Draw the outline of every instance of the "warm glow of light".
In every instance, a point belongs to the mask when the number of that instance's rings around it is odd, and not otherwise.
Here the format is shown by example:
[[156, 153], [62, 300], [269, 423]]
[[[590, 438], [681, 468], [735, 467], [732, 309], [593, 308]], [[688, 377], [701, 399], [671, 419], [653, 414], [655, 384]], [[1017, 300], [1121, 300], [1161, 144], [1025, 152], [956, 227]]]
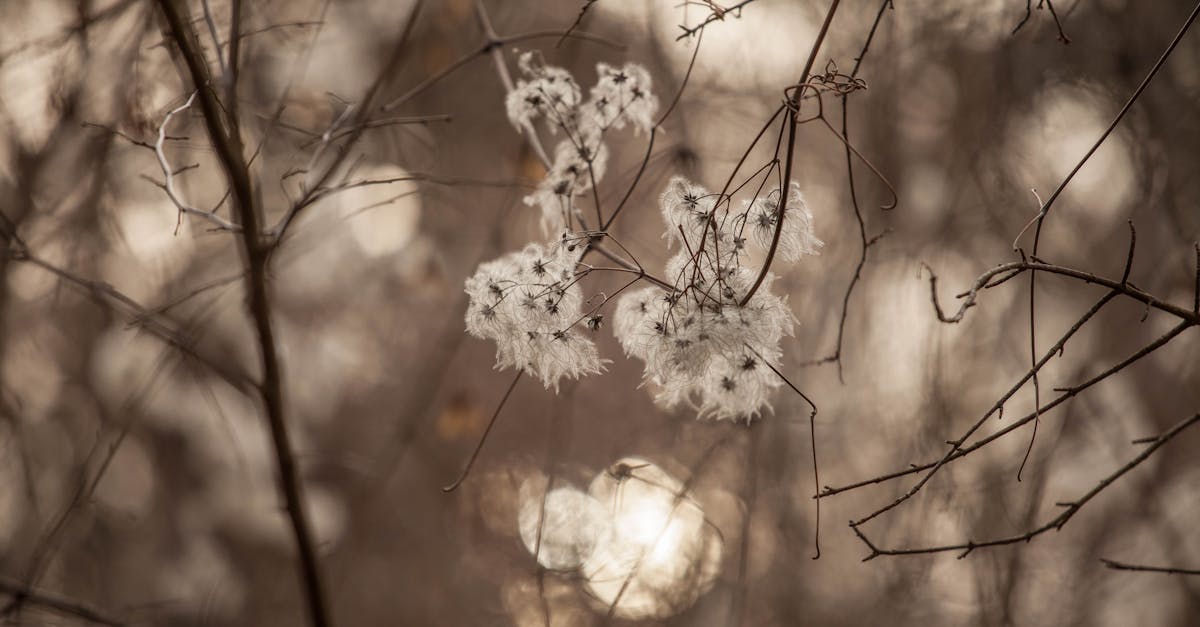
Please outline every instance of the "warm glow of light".
[[683, 484], [649, 461], [638, 458], [623, 458], [596, 476], [589, 487], [589, 495], [606, 505], [614, 520], [613, 533], [601, 541], [583, 567], [589, 592], [607, 609], [611, 606], [615, 615], [632, 619], [669, 616], [689, 607], [711, 584], [717, 573], [722, 549], [719, 535]]
[[580, 567], [592, 552], [600, 540], [611, 533], [612, 521], [601, 504], [582, 491], [569, 487], [555, 488], [545, 494], [528, 480], [521, 490], [521, 507], [519, 515], [519, 529], [522, 541], [529, 552], [535, 555], [539, 564], [551, 570], [571, 570]]
[[669, 503], [665, 502], [645, 499], [639, 499], [630, 507], [624, 507], [617, 514], [616, 524], [618, 533], [622, 535], [627, 539], [647, 548], [652, 547], [669, 522], [670, 512]]
[[554, 570], [581, 570], [586, 588], [597, 602], [597, 610], [632, 619], [670, 616], [687, 608], [710, 587], [718, 572], [722, 549], [720, 535], [683, 484], [652, 463], [640, 458], [623, 458], [595, 476], [586, 493], [569, 486], [556, 487], [545, 493], [544, 482], [528, 480], [522, 485], [519, 524], [521, 540], [542, 566]]

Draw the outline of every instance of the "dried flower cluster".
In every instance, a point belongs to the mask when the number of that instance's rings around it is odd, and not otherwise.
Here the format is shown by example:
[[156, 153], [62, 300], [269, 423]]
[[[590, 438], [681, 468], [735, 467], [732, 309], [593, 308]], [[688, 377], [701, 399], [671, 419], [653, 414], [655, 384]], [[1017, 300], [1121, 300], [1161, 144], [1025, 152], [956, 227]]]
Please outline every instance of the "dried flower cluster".
[[[644, 381], [656, 387], [655, 400], [669, 408], [684, 402], [696, 408], [700, 416], [721, 419], [751, 419], [769, 405], [769, 394], [783, 383], [764, 361], [775, 367], [781, 355], [779, 341], [792, 332], [794, 318], [785, 298], [769, 293], [770, 275], [746, 303], [741, 305], [758, 274], [740, 263], [747, 252], [747, 229], [755, 243], [769, 248], [778, 214], [778, 190], [762, 199], [744, 203], [741, 212], [717, 210], [717, 196], [679, 176], [671, 181], [661, 199], [661, 209], [667, 228], [665, 237], [680, 247], [666, 265], [666, 276], [675, 289], [646, 288], [620, 298], [613, 328], [627, 354], [645, 361]], [[811, 231], [812, 218], [793, 183], [780, 241], [785, 259], [796, 259], [802, 254], [815, 254], [822, 244]], [[771, 235], [762, 236], [768, 225]]]
[[592, 189], [604, 177], [608, 156], [603, 136], [611, 129], [622, 129], [628, 124], [640, 132], [650, 130], [659, 102], [652, 92], [650, 75], [643, 67], [631, 63], [619, 68], [602, 63], [597, 66], [598, 82], [589, 90], [589, 98], [584, 102], [581, 90], [570, 73], [562, 68], [546, 65], [529, 52], [520, 55], [519, 66], [525, 76], [507, 96], [506, 108], [509, 119], [518, 129], [541, 119], [551, 135], [564, 134], [554, 149], [550, 170], [535, 192], [524, 198], [525, 204], [541, 208], [543, 228], [547, 234], [573, 230], [575, 224], [584, 224], [575, 207], [574, 198]]
[[576, 269], [583, 248], [565, 241], [548, 245], [530, 244], [524, 248], [481, 265], [467, 281], [465, 289], [470, 301], [466, 317], [467, 331], [474, 336], [495, 341], [497, 345], [497, 368], [516, 367], [541, 380], [546, 387], [557, 389], [559, 380], [565, 376], [572, 378], [601, 372], [606, 362], [600, 359], [594, 343], [576, 332], [573, 327], [582, 320], [581, 307], [582, 299]]
[[[659, 199], [668, 249], [674, 250], [657, 285], [626, 293], [616, 305], [614, 333], [627, 354], [644, 361], [643, 381], [654, 389], [655, 400], [664, 407], [692, 406], [702, 418], [749, 420], [770, 408], [770, 394], [783, 383], [773, 370], [781, 360], [781, 337], [792, 334], [794, 318], [785, 298], [770, 292], [770, 273], [755, 290], [759, 272], [743, 264], [750, 248], [775, 249], [778, 259], [793, 261], [818, 252], [823, 243], [813, 234], [812, 216], [795, 181], [788, 184], [786, 206], [781, 201], [784, 190], [775, 189], [734, 206], [731, 196], [723, 197], [681, 177], [675, 177]], [[505, 107], [514, 126], [532, 131], [532, 123], [542, 120], [550, 133], [566, 136], [555, 148], [553, 166], [526, 203], [541, 207], [544, 226], [563, 234], [557, 242], [534, 244], [482, 265], [465, 285], [470, 299], [466, 325], [470, 334], [497, 342], [497, 368], [516, 367], [556, 389], [561, 379], [602, 372], [605, 364], [591, 339], [577, 331], [582, 323], [595, 332], [608, 297], [585, 314], [579, 281], [597, 269], [581, 261], [591, 245], [604, 237], [587, 229], [586, 220], [574, 209], [574, 197], [594, 186], [603, 174], [608, 152], [602, 140], [607, 129], [630, 125], [641, 132], [650, 128], [657, 105], [646, 70], [636, 65], [598, 65], [599, 79], [584, 102], [580, 89], [568, 71], [540, 63], [528, 52], [519, 59], [524, 78], [508, 96]]]

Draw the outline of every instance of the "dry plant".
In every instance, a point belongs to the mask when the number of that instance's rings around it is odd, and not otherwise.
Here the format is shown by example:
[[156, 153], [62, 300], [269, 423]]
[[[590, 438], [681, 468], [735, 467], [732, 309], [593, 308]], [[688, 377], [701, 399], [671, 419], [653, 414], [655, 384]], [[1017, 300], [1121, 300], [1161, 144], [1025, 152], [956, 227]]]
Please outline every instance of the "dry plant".
[[[1101, 494], [1157, 464], [1185, 478], [1195, 461], [1181, 452], [1197, 413], [1194, 331], [1200, 324], [1200, 259], [1193, 186], [1179, 193], [1191, 217], [1150, 214], [1127, 220], [1127, 243], [1082, 256], [1054, 225], [1076, 180], [1170, 71], [1195, 72], [1181, 57], [1200, 7], [1161, 18], [1176, 27], [1120, 108], [1029, 216], [1008, 197], [981, 199], [994, 212], [1023, 217], [991, 225], [1012, 252], [953, 239], [944, 247], [971, 251], [951, 260], [913, 242], [932, 219], [896, 177], [907, 168], [873, 117], [860, 133], [851, 112], [886, 110], [866, 64], [917, 101], [934, 68], [874, 52], [888, 29], [963, 15], [891, 2], [821, 2], [811, 36], [787, 43], [799, 75], [769, 77], [770, 107], [753, 107], [718, 89], [702, 59], [715, 38], [741, 37], [754, 13], [780, 9], [766, 0], [653, 7], [673, 20], [672, 36], [593, 32], [616, 1], [582, 0], [546, 18], [484, 0], [398, 3], [386, 28], [359, 15], [373, 66], [325, 70], [368, 77], [343, 94], [311, 88], [309, 74], [335, 21], [371, 4], [119, 0], [81, 3], [66, 24], [0, 47], [5, 72], [51, 58], [52, 109], [36, 124], [5, 109], [6, 143], [0, 162], [2, 385], [5, 454], [0, 532], [0, 621], [34, 625], [47, 614], [80, 623], [397, 624], [407, 621], [449, 624], [784, 624], [834, 621], [835, 609], [804, 611], [795, 598], [801, 537], [845, 590], [827, 591], [830, 604], [887, 578], [883, 601], [904, 597], [904, 568], [874, 558], [946, 553], [987, 563], [983, 550], [1012, 545], [995, 584], [1001, 601], [977, 601], [981, 623], [1039, 615], [1036, 600], [1021, 605], [1022, 563], [1036, 538], [1092, 513]], [[1088, 468], [1090, 485], [1039, 523], [1040, 504], [1055, 471], [1064, 430], [1041, 444], [1042, 425], [1074, 410], [1114, 421], [1122, 412], [1078, 408], [1145, 362], [1176, 349], [1189, 364], [1155, 378], [1177, 416], [1141, 437], [1114, 467]], [[919, 414], [891, 432], [854, 416], [886, 411], [887, 347], [860, 321], [888, 317], [903, 257], [919, 263], [932, 301], [923, 314], [972, 336], [937, 354]], [[1078, 49], [1082, 8], [1004, 2], [1008, 51], [1053, 28], [1053, 45]], [[358, 257], [337, 246], [336, 225], [368, 215], [403, 215], [414, 201], [440, 207], [418, 252], [412, 223], [359, 230], [357, 245], [402, 236], [402, 244]], [[1167, 565], [1116, 554], [1100, 532], [1080, 549], [1092, 569], [1178, 575], [1195, 610], [1198, 556]], [[162, 576], [175, 562], [154, 554], [181, 538], [178, 562], [201, 561], [245, 581], [174, 607], [170, 592], [193, 597], [200, 583]], [[1109, 360], [1103, 337], [1129, 322], [1123, 301], [1172, 326]], [[1027, 334], [1014, 382], [995, 396], [981, 384], [953, 403], [954, 368], [989, 381], [1013, 376], [1001, 355], [1016, 331]], [[1017, 531], [980, 516], [1003, 489], [1028, 493]], [[994, 264], [961, 287], [955, 308], [944, 308], [937, 273], [961, 276], [960, 261]], [[697, 168], [698, 127], [721, 127], [727, 151]], [[130, 499], [130, 522], [104, 508], [125, 498], [110, 473], [162, 496]], [[157, 259], [187, 254], [174, 270], [111, 256], [109, 239]], [[822, 508], [857, 509], [848, 533], [821, 534]], [[470, 436], [479, 436], [446, 493], [428, 493]], [[405, 609], [368, 607], [396, 571]], [[450, 528], [476, 541], [449, 557], [430, 553]], [[1019, 291], [1021, 306], [990, 313], [986, 296]], [[139, 203], [150, 205], [150, 229], [127, 226]], [[455, 558], [466, 563], [474, 583], [438, 586], [455, 578]], [[991, 429], [1008, 407], [1029, 405], [1023, 416]], [[160, 523], [138, 552], [139, 519]], [[864, 546], [871, 571], [843, 569]], [[1025, 431], [1014, 471], [1007, 435]], [[492, 351], [503, 388], [480, 372]], [[497, 13], [534, 29], [504, 34]], [[1154, 232], [1149, 266], [1136, 227]], [[465, 147], [460, 157], [436, 155], [437, 142]], [[505, 207], [484, 218], [455, 204]], [[1188, 272], [1163, 261], [1185, 247]], [[510, 452], [504, 462], [480, 463], [494, 447]], [[966, 481], [937, 481], [975, 462]], [[880, 620], [863, 606], [842, 620]], [[880, 505], [859, 493], [892, 488]], [[1080, 382], [1042, 390], [1065, 372]], [[958, 523], [935, 526], [940, 506]], [[416, 608], [425, 591], [442, 601]], [[548, 428], [529, 417], [550, 411]], [[467, 42], [455, 52], [446, 31]]]

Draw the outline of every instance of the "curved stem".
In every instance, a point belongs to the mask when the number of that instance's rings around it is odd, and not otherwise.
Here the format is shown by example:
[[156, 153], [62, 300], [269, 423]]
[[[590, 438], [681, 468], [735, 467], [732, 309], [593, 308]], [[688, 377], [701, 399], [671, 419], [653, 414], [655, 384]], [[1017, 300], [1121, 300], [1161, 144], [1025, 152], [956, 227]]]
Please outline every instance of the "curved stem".
[[[791, 173], [793, 169], [797, 114], [804, 85], [808, 79], [817, 54], [826, 36], [835, 13], [841, 0], [833, 0], [826, 14], [823, 24], [811, 49], [799, 81], [788, 106], [788, 122], [789, 127], [783, 179], [783, 185], [786, 186], [791, 179]], [[788, 194], [781, 193], [775, 232], [763, 266], [757, 278], [738, 305], [745, 306], [763, 283], [768, 273], [778, 246], [786, 213]]]
[[468, 476], [501, 412], [502, 411], [524, 371], [518, 371], [512, 382], [509, 386], [488, 423], [476, 447], [469, 457], [458, 477], [450, 484], [442, 488], [442, 492], [451, 492], [459, 488]]

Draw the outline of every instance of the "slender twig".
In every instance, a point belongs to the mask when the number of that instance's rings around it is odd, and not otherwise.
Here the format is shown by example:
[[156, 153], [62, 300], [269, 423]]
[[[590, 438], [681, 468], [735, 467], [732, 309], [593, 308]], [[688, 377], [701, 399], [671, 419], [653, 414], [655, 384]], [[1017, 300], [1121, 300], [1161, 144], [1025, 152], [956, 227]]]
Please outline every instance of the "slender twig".
[[607, 231], [611, 226], [628, 202], [641, 180], [651, 156], [655, 140], [659, 129], [674, 110], [681, 99], [683, 93], [690, 80], [701, 46], [703, 38], [703, 31], [701, 30], [682, 81], [671, 103], [650, 129], [646, 152], [635, 174], [622, 199], [607, 220], [601, 225], [600, 230]]
[[[859, 203], [854, 177], [853, 158], [856, 151], [852, 151], [849, 132], [848, 95], [841, 97], [841, 131], [839, 139], [842, 139], [846, 160], [847, 183], [849, 190], [852, 209], [858, 229], [860, 247], [858, 262], [844, 292], [838, 326], [838, 331], [833, 352], [825, 357], [802, 363], [801, 366], [836, 363], [839, 382], [844, 383], [843, 347], [850, 300], [860, 279], [867, 260], [869, 248], [881, 238], [883, 234], [869, 239], [866, 234], [866, 226]], [[853, 79], [857, 76], [887, 8], [892, 5], [892, 0], [882, 0], [878, 11], [849, 76]]]
[[575, 20], [567, 29], [558, 40], [555, 45], [556, 48], [560, 47], [565, 40], [580, 26], [589, 9], [599, 0], [585, 0]]
[[506, 404], [522, 375], [524, 371], [518, 371], [494, 411], [478, 443], [467, 460], [457, 478], [450, 484], [442, 488], [442, 492], [451, 492], [457, 489], [467, 478], [503, 408]]
[[1028, 542], [1034, 538], [1050, 530], [1058, 531], [1091, 500], [1117, 480], [1147, 459], [1165, 444], [1189, 427], [1200, 421], [1200, 414], [1196, 414], [1181, 421], [1159, 436], [1138, 455], [1112, 473], [1100, 480], [1098, 484], [1082, 496], [1074, 501], [1056, 503], [1064, 509], [1060, 514], [1037, 528], [1021, 534], [982, 541], [969, 540], [953, 544], [925, 547], [894, 549], [881, 548], [870, 540], [858, 526], [852, 523], [851, 528], [857, 536], [871, 551], [862, 561], [867, 561], [880, 556], [892, 556], [949, 552], [959, 552], [958, 559], [963, 559], [977, 549]]
[[[459, 58], [446, 67], [425, 79], [401, 95], [379, 108], [384, 111], [391, 111], [403, 105], [472, 61], [490, 52], [492, 48], [534, 39], [564, 36], [565, 31], [558, 30], [536, 31], [498, 37], [494, 40], [486, 40], [475, 49]], [[594, 34], [574, 30], [567, 36], [618, 49], [624, 49], [621, 45]]]
[[1125, 296], [1192, 324], [1200, 324], [1200, 313], [1167, 302], [1129, 283], [1104, 277], [1088, 272], [1063, 266], [1033, 261], [1018, 261], [998, 265], [978, 277], [972, 287], [964, 294], [964, 298], [957, 311], [952, 315], [947, 315], [937, 300], [936, 293], [937, 277], [931, 273], [930, 284], [932, 299], [938, 319], [945, 323], [959, 323], [963, 318], [967, 310], [975, 306], [978, 295], [982, 289], [994, 287], [1003, 281], [991, 282], [996, 276], [1002, 276], [1006, 281], [1026, 271], [1041, 272], [1069, 277], [1085, 283], [1107, 287]]
[[1132, 564], [1120, 562], [1103, 558], [1099, 559], [1107, 568], [1115, 570], [1146, 572], [1154, 572], [1167, 574], [1200, 576], [1200, 569], [1192, 569]]
[[749, 344], [745, 343], [745, 347], [759, 357], [760, 361], [782, 380], [786, 385], [802, 398], [812, 408], [809, 415], [810, 429], [810, 439], [813, 467], [815, 512], [815, 523], [814, 542], [815, 554], [811, 559], [816, 560], [821, 557], [820, 542], [820, 487], [819, 472], [815, 439], [815, 419], [819, 410], [813, 401], [796, 386], [773, 365]]
[[[833, 18], [841, 0], [833, 0], [811, 49], [800, 78], [788, 104], [788, 138], [782, 179], [784, 187], [789, 184], [794, 162], [797, 125], [797, 114], [803, 92], [819, 50], [827, 34]], [[778, 215], [771, 244], [758, 276], [739, 304], [744, 307], [751, 299], [766, 278], [777, 250], [786, 214], [787, 202], [789, 194], [781, 193], [778, 208]]]
[[[1054, 203], [1082, 168], [1116, 128], [1133, 105], [1153, 80], [1180, 41], [1200, 14], [1200, 3], [1199, 1], [1174, 38], [1105, 130], [1057, 187], [1042, 206], [1036, 219], [1032, 257], [1037, 258], [1039, 254], [1039, 247], [1043, 226]], [[1036, 330], [1036, 273], [1031, 273], [1029, 285], [1029, 332], [1030, 360], [1033, 361], [1037, 351]], [[1034, 381], [1035, 408], [1040, 404], [1040, 384], [1035, 376]], [[1051, 4], [1051, 10], [1057, 25], [1058, 19]], [[1065, 42], [1069, 42], [1062, 33], [1060, 25], [1060, 35]], [[1032, 438], [1028, 448], [1032, 449], [1033, 443]], [[1036, 438], [1036, 421], [1034, 435]]]
[[681, 34], [676, 37], [676, 41], [695, 35], [714, 21], [723, 21], [726, 14], [733, 13], [735, 17], [740, 17], [741, 9], [745, 6], [755, 1], [753, 0], [742, 0], [742, 1], [718, 11], [713, 11], [708, 14], [705, 19], [695, 26], [691, 27], [680, 26]]
[[175, 186], [175, 177], [180, 171], [172, 168], [166, 156], [164, 146], [167, 139], [167, 126], [175, 115], [188, 109], [192, 106], [198, 92], [193, 92], [183, 104], [167, 113], [158, 130], [157, 139], [153, 147], [159, 164], [164, 176], [164, 182], [163, 187], [168, 197], [178, 209], [178, 217], [175, 230], [177, 234], [181, 224], [183, 214], [197, 215], [211, 221], [220, 229], [235, 231], [241, 230], [239, 226], [222, 218], [215, 214], [192, 207], [181, 197]]
[[424, 4], [424, 0], [418, 0], [409, 12], [409, 16], [399, 37], [393, 46], [389, 57], [358, 103], [353, 121], [347, 126], [352, 130], [338, 153], [309, 187], [269, 232], [273, 240], [272, 248], [278, 247], [283, 241], [289, 228], [304, 208], [311, 205], [313, 191], [328, 187], [329, 182], [342, 168], [351, 153], [350, 148], [358, 142], [367, 128], [366, 124], [374, 108], [374, 101], [386, 80], [397, 73], [421, 10]]
[[[1038, 10], [1041, 10], [1044, 5], [1048, 7], [1054, 21], [1057, 31], [1057, 40], [1064, 44], [1070, 44], [1071, 40], [1065, 33], [1060, 20], [1055, 10], [1051, 0], [1039, 0]], [[1011, 32], [1014, 36], [1027, 23], [1031, 16], [1032, 12], [1032, 0], [1026, 0], [1025, 12], [1021, 19]]]
[[[926, 467], [929, 471], [910, 490], [887, 506], [862, 519], [862, 523], [890, 509], [918, 493], [940, 468], [956, 458], [966, 441], [974, 435], [993, 414], [1001, 413], [1006, 402], [1047, 363], [1064, 348], [1069, 339], [1108, 304], [1117, 294], [1111, 290], [1085, 312], [1042, 357], [1032, 367], [1026, 374], [1009, 388], [989, 409], [956, 440], [948, 442], [950, 448], [939, 461]], [[827, 487], [821, 496], [828, 496], [838, 493]], [[1033, 415], [1035, 421], [1039, 413], [1039, 408], [1035, 408]]]
[[[826, 486], [821, 493], [822, 498], [918, 473], [935, 470], [982, 448], [1033, 421], [1035, 413], [1031, 412], [1022, 418], [969, 446], [964, 446], [966, 437], [954, 442], [947, 442], [954, 446], [950, 453], [938, 460], [920, 464], [912, 464], [908, 468], [836, 488]], [[1084, 382], [1070, 387], [1056, 389], [1062, 394], [1037, 409], [1039, 415], [1047, 412], [1154, 352], [1171, 341], [1193, 325], [1187, 322], [1181, 322], [1164, 334], [1124, 359]], [[861, 524], [893, 508], [917, 493], [911, 489], [903, 495], [888, 505], [856, 521], [855, 524]]]

